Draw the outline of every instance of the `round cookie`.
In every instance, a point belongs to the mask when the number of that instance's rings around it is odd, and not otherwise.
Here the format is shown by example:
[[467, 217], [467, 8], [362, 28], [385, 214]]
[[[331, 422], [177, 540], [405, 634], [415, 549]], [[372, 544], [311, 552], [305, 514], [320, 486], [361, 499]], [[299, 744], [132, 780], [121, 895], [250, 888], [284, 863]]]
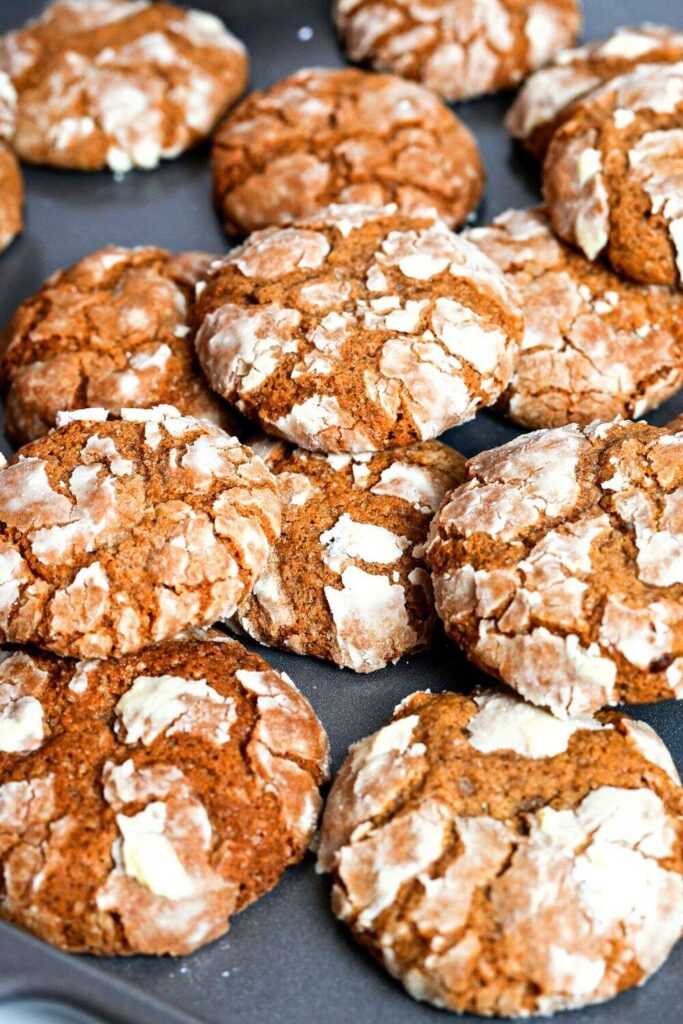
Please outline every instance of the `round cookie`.
[[23, 199], [24, 193], [22, 176], [20, 167], [16, 157], [10, 148], [0, 140], [0, 252], [6, 249], [23, 228]]
[[145, 0], [54, 0], [39, 18], [0, 38], [0, 68], [9, 75], [19, 96], [14, 146], [19, 156], [26, 161], [84, 171], [104, 169], [123, 174], [133, 167], [151, 169], [163, 158], [172, 158], [208, 135], [227, 107], [240, 95], [246, 85], [248, 62], [245, 49], [216, 16], [162, 2], [150, 3]]
[[484, 186], [484, 172], [476, 140], [462, 122], [428, 90], [392, 75], [376, 75], [353, 69], [313, 69], [300, 71], [263, 92], [253, 93], [224, 119], [214, 135], [212, 157], [215, 202], [228, 231], [239, 235], [307, 215], [334, 202], [352, 202], [378, 206], [395, 201], [404, 213], [433, 207], [450, 227], [459, 226], [478, 203]]
[[333, 911], [412, 996], [455, 1011], [489, 1016], [526, 1017], [600, 1002], [643, 982], [662, 965], [678, 938], [683, 907], [683, 789], [666, 747], [649, 726], [615, 713], [564, 723], [504, 692], [489, 691], [474, 695], [415, 693], [398, 706], [391, 724], [353, 746], [334, 784], [325, 810], [319, 852], [319, 868], [332, 873]]
[[554, 134], [544, 162], [543, 187], [552, 226], [561, 237], [577, 246], [592, 260], [604, 253], [616, 272], [639, 282], [673, 285], [680, 282], [683, 271], [683, 177], [680, 170], [683, 159], [683, 62], [666, 65], [645, 65], [598, 88], [575, 107], [571, 118]]
[[521, 352], [510, 385], [498, 404], [515, 423], [532, 428], [558, 426], [569, 422], [588, 423], [617, 416], [638, 417], [668, 398], [683, 385], [683, 297], [680, 292], [657, 286], [646, 286], [625, 281], [600, 262], [589, 262], [582, 254], [557, 239], [542, 207], [503, 213], [489, 226], [470, 230], [465, 234], [513, 280], [523, 300], [524, 330]]
[[574, 103], [602, 84], [643, 64], [656, 64], [677, 62], [683, 59], [683, 34], [670, 27], [646, 23], [636, 26], [619, 28], [606, 39], [590, 43], [578, 48], [559, 51], [547, 65], [536, 72], [525, 82], [505, 119], [505, 126], [512, 136], [517, 139], [539, 160], [543, 158], [553, 134], [571, 115]]
[[7, 391], [5, 429], [10, 439], [21, 444], [41, 436], [54, 425], [59, 411], [101, 406], [117, 414], [123, 406], [149, 407], [159, 404], [173, 405], [186, 414], [209, 420], [231, 432], [238, 430], [240, 417], [209, 389], [194, 354], [192, 307], [195, 285], [211, 263], [211, 257], [198, 253], [172, 254], [156, 247], [123, 248], [111, 246], [87, 255], [70, 268], [53, 274], [40, 289], [18, 307], [7, 330], [8, 347], [0, 365], [0, 373]]
[[4, 72], [0, 71], [0, 251], [6, 249], [23, 227], [23, 181], [19, 164], [7, 141], [13, 136], [16, 120], [16, 92], [9, 78]]
[[431, 519], [445, 494], [464, 479], [464, 458], [448, 446], [432, 441], [372, 456], [318, 455], [277, 442], [264, 442], [251, 445], [277, 478], [283, 510], [282, 533], [255, 588], [238, 610], [235, 621], [253, 638], [272, 646], [327, 659], [358, 672], [372, 672], [428, 644], [435, 622], [431, 582], [422, 557]]
[[288, 677], [222, 634], [197, 632], [118, 660], [77, 662], [30, 650], [6, 652], [0, 668], [0, 863], [3, 874], [0, 916], [65, 950], [101, 954], [186, 954], [226, 933], [231, 917], [273, 887], [287, 866], [301, 860], [312, 837], [321, 803], [317, 788], [326, 776], [327, 739], [312, 709]]
[[263, 570], [280, 528], [280, 505], [275, 481], [260, 459], [220, 429], [164, 406], [149, 410], [122, 410], [122, 420], [108, 420], [106, 410], [85, 410], [67, 415], [65, 424], [22, 449], [0, 473], [0, 639], [18, 643], [33, 642], [59, 654], [90, 658], [125, 654], [176, 635], [188, 627], [206, 625], [233, 614]]
[[562, 716], [576, 716], [616, 702], [642, 703], [683, 696], [683, 437], [666, 429], [621, 420], [579, 428], [574, 424], [523, 436], [497, 449], [480, 454], [467, 463], [469, 481], [452, 492], [434, 519], [426, 554], [432, 570], [437, 609], [448, 633], [477, 665], [509, 684], [527, 699]]
[[423, 0], [418, 4], [410, 0], [335, 0], [335, 22], [351, 61], [366, 63], [380, 70], [389, 70], [419, 81], [451, 101], [465, 99], [511, 87], [535, 69], [543, 65], [558, 51], [572, 44], [580, 30], [581, 20], [579, 0]]
[[509, 382], [522, 331], [516, 294], [499, 270], [476, 247], [456, 236], [434, 214], [402, 215], [392, 206], [381, 208], [344, 205], [330, 207], [287, 228], [259, 231], [213, 266], [198, 290], [197, 316], [202, 322], [196, 337], [197, 354], [211, 386], [269, 432], [307, 448], [332, 452], [368, 452], [427, 440], [472, 417], [479, 408], [493, 403]]

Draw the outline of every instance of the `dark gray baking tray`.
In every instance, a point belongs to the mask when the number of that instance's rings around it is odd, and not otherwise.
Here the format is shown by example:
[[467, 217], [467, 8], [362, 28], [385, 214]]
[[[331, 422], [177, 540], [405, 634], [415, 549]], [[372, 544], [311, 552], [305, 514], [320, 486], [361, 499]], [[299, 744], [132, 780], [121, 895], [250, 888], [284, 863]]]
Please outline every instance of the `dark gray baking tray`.
[[[65, 956], [7, 926], [0, 926], [0, 998], [19, 993], [61, 998], [117, 1024], [175, 1024], [194, 1020], [248, 1024], [423, 1024], [446, 1020], [444, 1013], [414, 1002], [349, 939], [328, 910], [328, 882], [314, 874], [312, 858], [288, 873], [274, 891], [238, 917], [227, 936], [189, 958], [98, 960]], [[127, 245], [154, 243], [174, 249], [203, 249], [219, 253], [228, 247], [211, 207], [206, 147], [150, 173], [132, 173], [119, 183], [106, 174], [80, 175], [27, 167], [27, 224], [25, 233], [0, 259], [0, 323], [4, 324], [17, 303], [36, 288], [50, 272], [109, 242]], [[417, 688], [468, 688], [478, 677], [454, 648], [438, 637], [433, 651], [364, 678], [312, 660], [266, 651], [266, 656], [276, 668], [286, 669], [311, 701], [329, 733], [336, 770], [350, 743], [385, 723], [396, 702]], [[197, 4], [220, 14], [250, 48], [253, 87], [263, 87], [302, 66], [343, 64], [328, 17], [331, 0], [197, 0]], [[505, 95], [459, 106], [458, 112], [477, 134], [488, 170], [488, 189], [478, 219], [483, 224], [507, 207], [538, 201], [537, 170], [508, 140], [501, 121], [510, 98]], [[683, 1020], [683, 942], [649, 985], [593, 1010], [572, 1013], [567, 1019], [578, 1024], [680, 1024]], [[657, 19], [683, 29], [682, 0], [586, 0], [586, 39], [601, 37], [620, 24]], [[483, 412], [472, 423], [448, 433], [448, 441], [468, 455], [512, 439], [516, 431], [492, 415]], [[683, 770], [683, 706], [670, 702], [637, 710], [637, 714], [659, 730]], [[41, 0], [0, 0], [0, 33], [41, 10]], [[683, 408], [683, 393], [652, 415], [652, 422], [664, 423]]]

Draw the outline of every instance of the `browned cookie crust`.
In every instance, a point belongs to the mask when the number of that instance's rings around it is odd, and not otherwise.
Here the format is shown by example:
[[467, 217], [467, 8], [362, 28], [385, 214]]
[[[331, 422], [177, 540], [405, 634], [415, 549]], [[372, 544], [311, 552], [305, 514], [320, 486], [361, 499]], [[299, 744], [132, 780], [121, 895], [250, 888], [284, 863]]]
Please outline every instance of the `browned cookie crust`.
[[520, 141], [539, 161], [543, 158], [553, 134], [571, 115], [574, 103], [598, 86], [643, 64], [673, 63], [683, 59], [683, 34], [669, 27], [646, 23], [636, 26], [619, 28], [608, 38], [574, 49], [561, 51], [544, 67], [533, 74], [524, 85], [506, 117], [505, 124], [511, 135]]
[[115, 172], [155, 167], [162, 158], [172, 158], [208, 134], [224, 111], [244, 90], [249, 65], [244, 47], [215, 16], [162, 2], [150, 3], [145, 0], [54, 0], [40, 18], [0, 38], [0, 68], [9, 75], [18, 93], [18, 111], [14, 145], [22, 160], [86, 171], [108, 168]]
[[418, 80], [450, 100], [463, 99], [511, 87], [533, 70], [543, 65], [559, 50], [572, 44], [580, 30], [581, 18], [578, 0], [419, 0], [335, 0], [335, 20], [350, 59], [369, 64], [378, 69], [394, 71], [408, 78]]
[[465, 235], [512, 278], [522, 298], [525, 327], [520, 355], [510, 385], [498, 403], [515, 423], [534, 428], [609, 419], [618, 415], [637, 418], [671, 396], [683, 383], [683, 293], [665, 287], [640, 285], [623, 280], [600, 262], [589, 262], [581, 253], [557, 239], [542, 207], [504, 213], [489, 226], [470, 230]]
[[5, 428], [9, 437], [18, 444], [40, 437], [55, 424], [58, 412], [99, 406], [118, 414], [122, 406], [150, 407], [159, 404], [173, 405], [185, 414], [207, 419], [232, 433], [240, 426], [240, 416], [209, 389], [194, 354], [192, 308], [195, 284], [207, 270], [211, 258], [201, 253], [172, 254], [152, 246], [129, 249], [111, 246], [88, 255], [69, 268], [52, 275], [39, 291], [19, 305], [6, 333], [9, 341], [0, 369], [7, 393]]
[[473, 417], [478, 408], [492, 404], [509, 382], [522, 331], [516, 295], [499, 270], [477, 248], [451, 232], [434, 214], [404, 215], [390, 207], [332, 206], [287, 228], [259, 231], [213, 266], [198, 290], [197, 318], [203, 318], [196, 340], [199, 359], [212, 387], [270, 432], [309, 449], [342, 452], [364, 452], [402, 446], [433, 438], [451, 426]]
[[683, 268], [683, 62], [666, 65], [645, 65], [600, 87], [576, 105], [571, 118], [554, 134], [544, 162], [543, 183], [546, 203], [553, 227], [562, 238], [578, 246], [590, 260], [604, 253], [616, 272], [639, 282], [671, 285], [680, 283]]
[[215, 201], [228, 231], [239, 234], [292, 220], [336, 201], [378, 205], [395, 201], [404, 213], [433, 207], [449, 226], [459, 226], [478, 202], [484, 185], [484, 172], [476, 140], [458, 118], [428, 90], [391, 75], [376, 75], [356, 70], [311, 69], [298, 72], [263, 92], [253, 93], [224, 120], [214, 136], [212, 155]]
[[107, 420], [106, 410], [85, 410], [72, 421], [21, 449], [0, 475], [0, 637], [11, 642], [34, 642], [59, 654], [84, 657], [118, 656], [173, 636], [188, 627], [206, 625], [233, 613], [263, 570], [280, 528], [280, 506], [276, 483], [260, 459], [232, 437], [207, 422], [181, 416], [169, 406], [147, 410], [122, 410], [123, 420]]
[[669, 429], [675, 431], [679, 431], [683, 430], [683, 413], [676, 418], [668, 424]]
[[529, 700], [562, 715], [579, 715], [619, 701], [638, 703], [683, 696], [683, 435], [644, 424], [618, 421], [581, 428], [574, 425], [533, 433], [469, 460], [467, 467], [469, 482], [454, 490], [435, 518], [426, 551], [434, 582], [437, 610], [451, 636], [476, 664], [505, 681]]
[[19, 164], [16, 157], [12, 151], [4, 142], [0, 141], [0, 251], [6, 249], [23, 228], [23, 205], [24, 197], [23, 180]]
[[610, 712], [581, 722], [562, 722], [504, 692], [488, 691], [472, 699], [453, 693], [416, 693], [400, 704], [390, 725], [352, 747], [331, 791], [324, 816], [319, 856], [320, 868], [333, 873], [333, 909], [354, 935], [415, 997], [458, 1012], [521, 1017], [596, 1003], [643, 982], [663, 963], [679, 936], [683, 902], [683, 795], [669, 752], [649, 726]]
[[252, 446], [277, 478], [283, 509], [282, 534], [258, 583], [236, 614], [237, 623], [252, 637], [267, 644], [327, 659], [359, 672], [372, 672], [427, 644], [436, 619], [430, 578], [422, 560], [429, 524], [444, 495], [464, 478], [464, 458], [449, 447], [434, 441], [371, 456], [317, 455], [279, 443], [265, 441]]
[[116, 661], [73, 662], [35, 651], [5, 652], [0, 669], [0, 860], [3, 876], [0, 916], [67, 950], [103, 954], [186, 954], [226, 933], [232, 916], [274, 886], [287, 866], [301, 859], [313, 834], [320, 805], [318, 787], [326, 775], [327, 739], [312, 709], [288, 678], [272, 670], [261, 658], [221, 634], [197, 632]]

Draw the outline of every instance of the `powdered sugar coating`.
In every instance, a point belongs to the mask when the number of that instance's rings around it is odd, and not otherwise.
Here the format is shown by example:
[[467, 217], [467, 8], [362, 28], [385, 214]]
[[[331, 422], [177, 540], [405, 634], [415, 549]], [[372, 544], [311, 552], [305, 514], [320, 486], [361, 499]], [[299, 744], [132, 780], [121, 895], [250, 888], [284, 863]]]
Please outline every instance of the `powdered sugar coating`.
[[[0, 742], [0, 860], [6, 884], [0, 902], [0, 915], [68, 950], [107, 953], [186, 954], [225, 933], [231, 916], [274, 885], [285, 868], [302, 857], [314, 831], [320, 806], [318, 787], [326, 774], [327, 740], [311, 708], [289, 679], [224, 635], [199, 631], [121, 659], [87, 663], [91, 686], [72, 687], [73, 663], [44, 653], [10, 654], [0, 667], [4, 696], [11, 684], [25, 701], [29, 692], [40, 695], [50, 732], [48, 742], [11, 748]], [[0, 715], [0, 740], [3, 736], [4, 715]]]
[[313, 654], [359, 672], [372, 672], [427, 644], [435, 621], [430, 580], [421, 555], [433, 511], [450, 488], [462, 480], [463, 460], [459, 454], [436, 442], [428, 442], [400, 450], [352, 459], [349, 455], [321, 456], [279, 444], [263, 455], [278, 482], [283, 510], [283, 531], [262, 575], [248, 598], [241, 604], [236, 617], [238, 625], [256, 640], [303, 654]]
[[428, 90], [392, 75], [374, 75], [350, 69], [313, 69], [299, 71], [264, 91], [253, 94], [222, 122], [214, 138], [212, 157], [215, 201], [223, 216], [227, 230], [240, 234], [303, 217], [332, 202], [379, 205], [394, 201], [406, 213], [435, 208], [450, 227], [458, 226], [478, 203], [485, 177], [476, 142], [465, 126]]
[[[517, 297], [501, 273], [475, 247], [453, 234], [433, 215], [407, 217], [390, 208], [335, 206], [286, 228], [254, 233], [245, 244], [211, 267], [197, 304], [202, 321], [196, 340], [198, 356], [212, 386], [269, 431], [305, 447], [331, 452], [366, 452], [429, 439], [495, 401], [509, 379], [517, 348], [520, 326]], [[308, 297], [311, 287], [335, 282], [343, 266], [347, 293], [318, 291], [314, 304]], [[300, 254], [315, 248], [315, 268], [302, 264]]]
[[415, 4], [402, 0], [336, 0], [335, 20], [351, 60], [370, 64], [375, 68], [392, 70], [408, 78], [417, 79], [449, 100], [463, 99], [511, 87], [532, 70], [546, 63], [556, 52], [574, 41], [580, 26], [579, 6], [571, 0], [538, 0], [521, 8], [507, 0], [437, 0]]
[[191, 304], [194, 286], [206, 270], [211, 258], [201, 253], [172, 254], [153, 247], [126, 248], [110, 246], [85, 256], [71, 267], [52, 275], [41, 288], [18, 307], [8, 328], [8, 344], [1, 367], [8, 387], [6, 429], [13, 440], [22, 443], [43, 435], [55, 423], [59, 414], [88, 407], [103, 407], [117, 414], [125, 406], [176, 405], [182, 412], [201, 417], [233, 432], [238, 418], [208, 389], [197, 364], [193, 349]]
[[616, 271], [632, 279], [649, 283], [674, 284], [679, 281], [683, 264], [683, 184], [680, 173], [680, 155], [683, 150], [683, 60], [672, 64], [644, 65], [605, 84], [575, 105], [571, 117], [554, 136], [544, 166], [544, 190], [553, 227], [562, 237], [578, 246], [592, 260], [604, 252]]
[[522, 297], [525, 321], [521, 353], [510, 385], [500, 403], [514, 422], [534, 428], [611, 418], [616, 415], [639, 416], [670, 397], [683, 384], [683, 335], [680, 328], [682, 307], [680, 295], [664, 287], [637, 285], [625, 281], [598, 263], [592, 264], [554, 236], [542, 207], [509, 211], [496, 218], [491, 226], [469, 230], [465, 236], [484, 251], [515, 283]]
[[95, 17], [88, 3], [76, 3], [72, 0], [54, 0], [39, 18], [0, 39], [0, 68], [8, 74], [19, 96], [13, 143], [22, 159], [81, 170], [107, 168], [119, 174], [134, 168], [154, 168], [162, 158], [172, 158], [208, 134], [224, 110], [243, 91], [247, 74], [247, 52], [217, 17], [173, 6], [115, 0], [98, 3]]
[[[521, 1017], [599, 1002], [645, 979], [662, 964], [678, 937], [683, 900], [683, 850], [679, 811], [683, 791], [663, 766], [631, 740], [641, 725], [619, 715], [565, 724], [509, 695], [490, 691], [471, 700], [456, 694], [413, 694], [397, 710], [391, 724], [352, 748], [330, 792], [319, 847], [319, 869], [332, 872], [332, 909], [414, 997], [460, 1012]], [[498, 700], [507, 708], [489, 726], [506, 730], [505, 743], [476, 744], [482, 714]], [[664, 761], [669, 754], [655, 734], [647, 737]], [[530, 721], [540, 742], [528, 747]]]
[[542, 157], [553, 133], [570, 115], [573, 102], [579, 100], [596, 87], [643, 64], [671, 63], [683, 59], [683, 34], [666, 26], [644, 23], [640, 25], [619, 28], [609, 37], [577, 48], [558, 52], [547, 65], [534, 73], [524, 84], [507, 114], [505, 124], [511, 135], [523, 142], [537, 157]]
[[[24, 449], [0, 475], [0, 553], [6, 570], [0, 596], [2, 636], [16, 642], [38, 641], [49, 649], [86, 658], [125, 653], [231, 613], [261, 573], [279, 531], [280, 508], [274, 480], [260, 460], [218, 428], [164, 407], [158, 410], [124, 410], [124, 420], [74, 420]], [[154, 427], [152, 444], [147, 429]]]
[[617, 420], [580, 429], [573, 425], [528, 435], [469, 461], [469, 482], [454, 491], [435, 519], [427, 549], [434, 580], [437, 609], [451, 635], [473, 659], [536, 704], [544, 705], [561, 717], [582, 715], [616, 701], [644, 702], [683, 695], [678, 669], [683, 651], [683, 541], [681, 507], [683, 482], [680, 439], [669, 431]]

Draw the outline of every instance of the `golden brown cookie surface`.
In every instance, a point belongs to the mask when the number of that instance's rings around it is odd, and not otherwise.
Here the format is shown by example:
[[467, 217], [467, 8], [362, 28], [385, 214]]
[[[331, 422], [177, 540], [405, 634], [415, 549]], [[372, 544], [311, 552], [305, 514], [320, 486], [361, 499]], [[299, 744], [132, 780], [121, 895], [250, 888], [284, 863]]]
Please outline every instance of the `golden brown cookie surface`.
[[683, 59], [683, 33], [665, 26], [647, 23], [637, 26], [618, 28], [609, 38], [557, 53], [547, 65], [533, 74], [524, 85], [506, 117], [506, 126], [511, 135], [522, 142], [538, 159], [542, 159], [553, 134], [571, 114], [573, 104], [598, 86], [643, 64], [673, 63]]
[[504, 446], [476, 456], [467, 463], [468, 482], [451, 493], [434, 520], [426, 553], [432, 570], [437, 610], [448, 632], [474, 662], [510, 685], [527, 699], [562, 716], [576, 716], [619, 701], [642, 703], [683, 696], [683, 434], [664, 429], [620, 420], [581, 428], [571, 425], [521, 436]]
[[485, 178], [476, 140], [458, 118], [428, 90], [391, 75], [375, 75], [352, 69], [313, 69], [298, 72], [263, 92], [255, 92], [224, 120], [214, 136], [212, 156], [215, 201], [228, 231], [240, 234], [293, 220], [335, 202], [350, 202], [380, 206], [395, 201], [406, 214], [422, 208], [434, 208], [449, 226], [459, 226], [479, 201]]
[[520, 1017], [599, 1002], [642, 982], [660, 966], [679, 937], [683, 897], [683, 793], [672, 760], [662, 741], [648, 726], [612, 712], [577, 722], [562, 722], [504, 692], [487, 691], [472, 699], [453, 693], [412, 695], [398, 707], [391, 724], [354, 746], [337, 777], [325, 808], [318, 865], [333, 874], [332, 907], [360, 942], [416, 997], [459, 1012]]
[[510, 385], [498, 403], [515, 423], [532, 428], [559, 426], [569, 422], [588, 423], [617, 416], [638, 417], [667, 399], [683, 385], [683, 296], [679, 290], [628, 282], [609, 270], [602, 262], [593, 262], [555, 237], [542, 207], [503, 213], [489, 226], [466, 231], [467, 239], [480, 247], [514, 282], [522, 298], [525, 326], [520, 355]]
[[335, 0], [335, 18], [338, 30], [351, 60], [369, 64], [380, 70], [389, 70], [421, 82], [449, 100], [464, 99], [511, 87], [536, 68], [544, 64], [559, 50], [572, 44], [579, 32], [581, 21], [579, 4], [574, 0], [422, 0]]
[[563, 238], [580, 248], [590, 260], [604, 254], [617, 273], [639, 282], [672, 285], [680, 284], [683, 271], [683, 182], [680, 169], [683, 158], [683, 61], [667, 65], [645, 65], [602, 86], [575, 105], [572, 116], [553, 136], [543, 167], [543, 187], [548, 211], [554, 230]]
[[87, 171], [106, 168], [122, 174], [134, 167], [150, 169], [163, 158], [171, 158], [209, 134], [219, 117], [245, 88], [248, 64], [245, 48], [214, 15], [161, 2], [152, 4], [144, 0], [55, 0], [38, 19], [0, 39], [0, 68], [9, 75], [19, 96], [14, 145], [20, 157], [31, 162]]
[[449, 427], [471, 418], [478, 408], [492, 404], [509, 382], [522, 331], [515, 291], [495, 265], [431, 214], [401, 215], [395, 208], [348, 205], [332, 206], [289, 227], [255, 232], [244, 244], [213, 265], [200, 287], [196, 316], [202, 320], [196, 339], [198, 356], [211, 386], [267, 431], [307, 448], [335, 452], [362, 452], [397, 447], [437, 436]]
[[445, 445], [432, 441], [372, 456], [318, 455], [274, 441], [252, 445], [277, 479], [283, 508], [282, 534], [251, 596], [239, 607], [236, 620], [249, 635], [266, 644], [328, 659], [359, 672], [372, 672], [428, 643], [435, 621], [431, 583], [422, 556], [431, 518], [446, 493], [464, 479], [464, 458]]
[[252, 452], [217, 427], [190, 417], [182, 417], [170, 406], [148, 410], [123, 410], [121, 420], [107, 420], [106, 410], [86, 410], [52, 432], [20, 450], [7, 468], [0, 471], [0, 557], [3, 566], [0, 635], [11, 642], [34, 642], [62, 655], [86, 657], [117, 656], [176, 635], [187, 627], [205, 625], [232, 614], [263, 570], [280, 526], [280, 504], [274, 479]]
[[5, 652], [0, 669], [0, 857], [4, 879], [0, 915], [66, 950], [104, 954], [186, 954], [225, 933], [231, 916], [274, 886], [286, 867], [302, 858], [314, 830], [320, 805], [318, 786], [326, 776], [327, 742], [321, 724], [292, 682], [235, 642], [218, 633], [195, 632], [117, 661], [75, 662], [32, 650]]
[[123, 406], [149, 407], [160, 404], [173, 405], [183, 413], [209, 420], [233, 433], [239, 426], [239, 416], [208, 388], [194, 355], [192, 304], [195, 284], [208, 267], [211, 257], [200, 253], [173, 254], [154, 247], [123, 248], [111, 246], [90, 254], [69, 268], [52, 275], [38, 292], [24, 301], [14, 315], [7, 332], [9, 343], [2, 362], [2, 376], [8, 391], [5, 423], [8, 436], [18, 444], [40, 437], [55, 424], [58, 412], [90, 407], [103, 407], [117, 414]]
[[23, 181], [20, 166], [12, 150], [0, 140], [0, 251], [5, 250], [23, 229], [23, 206], [24, 194]]

